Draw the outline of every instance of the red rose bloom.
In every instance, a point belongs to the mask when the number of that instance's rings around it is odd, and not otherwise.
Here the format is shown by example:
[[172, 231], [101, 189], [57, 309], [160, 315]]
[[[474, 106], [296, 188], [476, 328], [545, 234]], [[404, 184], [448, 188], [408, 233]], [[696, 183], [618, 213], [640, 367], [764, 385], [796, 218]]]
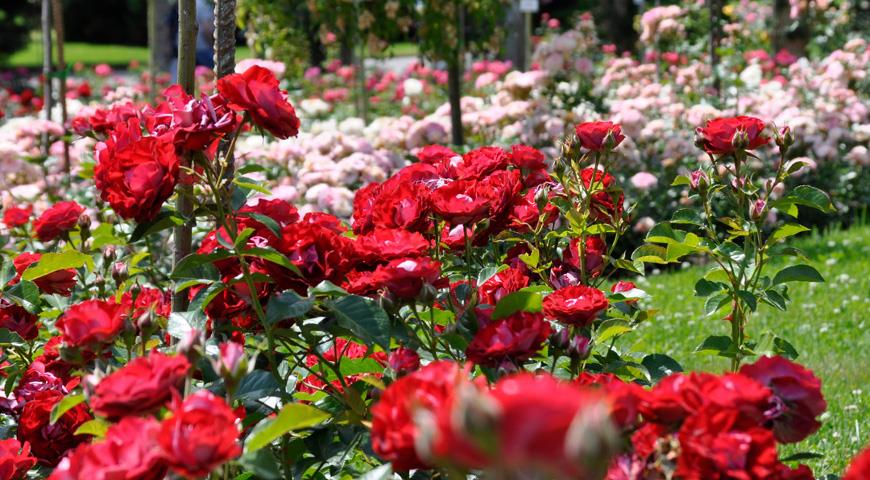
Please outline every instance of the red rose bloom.
[[538, 313], [519, 312], [508, 317], [490, 322], [478, 331], [466, 349], [466, 355], [469, 361], [485, 366], [497, 367], [503, 361], [521, 362], [530, 358], [541, 349], [551, 332], [550, 324]]
[[620, 191], [616, 199], [611, 193], [615, 183], [614, 177], [608, 173], [590, 167], [581, 170], [581, 178], [585, 186], [590, 192], [592, 197], [591, 204], [593, 211], [593, 218], [600, 221], [608, 221], [611, 217], [621, 215], [623, 210], [624, 194]]
[[432, 191], [430, 197], [434, 212], [452, 225], [471, 225], [489, 216], [492, 205], [492, 197], [489, 191], [479, 187], [479, 183], [472, 180], [456, 180]]
[[[497, 448], [489, 463], [502, 471], [538, 472], [544, 478], [595, 478], [607, 469], [611, 454], [615, 452], [616, 437], [604, 396], [571, 383], [562, 382], [550, 375], [535, 375], [525, 372], [503, 378], [494, 385], [488, 396], [497, 407], [498, 412], [494, 430]], [[576, 424], [582, 424], [583, 428], [577, 431]]]
[[77, 225], [79, 218], [84, 213], [84, 208], [74, 201], [63, 201], [55, 204], [44, 212], [40, 216], [33, 224], [36, 236], [40, 241], [45, 242], [51, 241], [63, 234], [71, 230]]
[[[42, 292], [49, 294], [58, 294], [64, 296], [70, 296], [72, 290], [75, 286], [77, 282], [76, 277], [76, 271], [73, 269], [58, 270], [33, 280], [33, 281]], [[38, 253], [23, 252], [12, 261], [17, 274], [11, 283], [17, 283], [26, 269], [33, 264], [39, 261], [42, 255]]]
[[27, 402], [21, 412], [18, 423], [17, 438], [23, 442], [28, 442], [31, 446], [33, 454], [41, 464], [51, 466], [56, 464], [66, 452], [89, 438], [85, 435], [73, 435], [79, 426], [92, 418], [84, 404], [79, 404], [63, 414], [54, 425], [49, 425], [50, 414], [55, 405], [64, 398], [64, 394], [56, 390], [48, 390], [36, 394], [34, 398]]
[[387, 360], [388, 366], [399, 375], [407, 374], [417, 370], [420, 368], [420, 356], [416, 351], [405, 347], [400, 347], [390, 352]]
[[207, 96], [203, 93], [198, 101], [192, 96], [187, 94], [180, 85], [173, 85], [163, 91], [163, 95], [167, 100], [165, 104], [170, 113], [166, 116], [171, 117], [171, 122], [166, 126], [173, 137], [173, 143], [181, 149], [192, 151], [200, 151], [207, 148], [236, 127], [236, 114], [226, 106], [224, 99], [220, 95]]
[[527, 170], [538, 170], [547, 168], [544, 155], [540, 150], [523, 144], [516, 144], [511, 147], [510, 163], [515, 166]]
[[167, 137], [141, 137], [138, 122], [131, 120], [129, 125], [121, 125], [113, 131], [109, 139], [97, 145], [95, 151], [97, 164], [94, 170], [94, 180], [103, 200], [108, 202], [115, 212], [123, 218], [144, 222], [152, 220], [159, 212], [162, 205], [172, 194], [179, 177], [179, 162], [172, 140]]
[[25, 340], [34, 340], [38, 335], [39, 320], [36, 315], [29, 312], [19, 305], [12, 303], [1, 297], [0, 298], [0, 328], [4, 328], [16, 333]]
[[148, 356], [138, 357], [116, 371], [102, 379], [96, 387], [90, 401], [92, 409], [98, 414], [113, 420], [128, 416], [148, 413], [164, 405], [171, 398], [172, 392], [180, 390], [190, 366], [186, 358], [180, 355], [168, 356], [153, 350]]
[[721, 118], [713, 119], [707, 122], [706, 126], [697, 130], [698, 135], [702, 138], [703, 147], [706, 152], [713, 155], [726, 155], [735, 153], [733, 141], [736, 133], [746, 134], [747, 144], [744, 150], [754, 150], [768, 143], [770, 139], [763, 135], [765, 123], [757, 118], [745, 116]]
[[478, 289], [478, 299], [479, 303], [495, 306], [502, 298], [509, 294], [517, 291], [528, 286], [529, 278], [518, 268], [509, 268], [497, 273], [481, 284]]
[[462, 156], [462, 161], [456, 165], [456, 173], [458, 179], [467, 180], [481, 180], [491, 174], [498, 170], [502, 170], [507, 167], [510, 156], [507, 152], [498, 147], [486, 146], [468, 152]]
[[741, 373], [756, 380], [770, 388], [779, 401], [779, 409], [773, 415], [773, 430], [777, 440], [783, 443], [793, 443], [801, 441], [817, 431], [822, 424], [815, 418], [825, 412], [827, 405], [821, 391], [821, 382], [809, 369], [779, 356], [771, 357], [760, 357], [754, 364], [745, 365], [739, 369]]
[[158, 436], [158, 442], [163, 452], [164, 457], [175, 472], [187, 477], [203, 477], [222, 464], [240, 455], [241, 449], [238, 443], [239, 431], [236, 425], [237, 416], [224, 400], [205, 390], [200, 390], [182, 401], [176, 398], [171, 417], [163, 421]]
[[121, 303], [124, 308], [126, 315], [135, 323], [141, 316], [151, 313], [159, 317], [168, 318], [171, 312], [171, 294], [167, 291], [147, 287], [139, 290], [134, 301], [132, 291], [125, 292], [122, 298]]
[[95, 351], [113, 342], [124, 326], [122, 315], [123, 306], [112, 301], [94, 300], [87, 300], [69, 307], [58, 320], [55, 326], [62, 334], [64, 343], [68, 345]]
[[287, 100], [285, 95], [279, 88], [279, 81], [270, 70], [257, 66], [252, 66], [240, 74], [236, 73], [225, 76], [217, 81], [217, 88], [221, 95], [227, 100], [229, 107], [237, 111], [242, 110], [247, 111], [254, 123], [282, 140], [297, 135], [300, 126], [300, 122], [293, 107]]
[[866, 448], [853, 459], [842, 480], [865, 480], [870, 478], [870, 448]]
[[441, 145], [429, 145], [422, 148], [417, 152], [416, 156], [421, 163], [433, 165], [447, 164], [453, 158], [459, 156], [458, 154], [449, 148]]
[[[338, 337], [331, 347], [320, 353], [324, 360], [331, 363], [336, 363], [343, 359], [357, 359], [370, 358], [382, 365], [387, 364], [387, 355], [383, 352], [374, 352], [368, 355], [369, 349], [364, 345]], [[297, 384], [300, 392], [311, 393], [324, 389], [327, 385], [316, 375], [311, 374]], [[315, 354], [309, 354], [306, 358], [306, 365], [310, 370], [321, 362]], [[337, 379], [330, 382], [329, 387], [338, 392], [343, 392], [343, 383]], [[350, 385], [357, 381], [361, 375], [346, 375], [344, 379], [344, 384]], [[377, 378], [383, 377], [381, 373], [372, 373], [371, 375]]]
[[625, 430], [631, 430], [637, 426], [639, 418], [640, 401], [646, 396], [646, 391], [639, 385], [633, 382], [626, 382], [611, 373], [589, 373], [584, 371], [577, 377], [576, 382], [581, 385], [600, 388], [606, 393], [611, 405], [611, 416], [616, 425]]
[[687, 480], [765, 479], [774, 478], [780, 464], [777, 459], [776, 444], [772, 432], [759, 426], [744, 429], [737, 427], [739, 416], [737, 412], [725, 410], [711, 413], [699, 413], [688, 418], [680, 430], [678, 437], [680, 444], [680, 454], [677, 461], [676, 477]]
[[427, 257], [395, 259], [384, 265], [380, 265], [371, 273], [367, 272], [352, 276], [347, 284], [349, 292], [361, 295], [370, 294], [382, 289], [387, 291], [396, 298], [402, 300], [411, 300], [417, 297], [424, 285], [440, 285], [441, 274], [440, 263]]
[[[585, 266], [586, 274], [592, 278], [597, 278], [601, 273], [604, 266], [604, 256], [607, 250], [607, 246], [604, 241], [600, 236], [587, 236], [585, 246]], [[569, 247], [563, 253], [563, 261], [574, 268], [579, 276], [581, 265], [581, 257], [579, 249], [581, 238], [573, 238], [570, 243]]]
[[13, 438], [0, 440], [0, 479], [5, 480], [21, 480], [25, 478], [28, 470], [34, 466], [37, 459], [30, 455], [30, 447], [28, 443], [24, 441], [23, 445], [17, 440]]
[[426, 468], [430, 466], [428, 462], [420, 458], [415, 447], [418, 430], [414, 422], [414, 414], [417, 409], [436, 411], [445, 406], [459, 378], [460, 370], [456, 363], [444, 360], [432, 362], [419, 370], [395, 381], [384, 391], [379, 400], [371, 409], [372, 417], [371, 442], [373, 451], [384, 460], [391, 462], [395, 471], [407, 471], [411, 469]]
[[70, 381], [66, 384], [64, 379], [47, 370], [44, 364], [39, 361], [34, 361], [28, 367], [18, 381], [11, 398], [0, 398], [0, 411], [16, 416], [20, 414], [21, 409], [30, 401], [36, 398], [41, 393], [45, 391], [56, 391], [67, 395], [78, 382], [77, 378]]
[[[632, 282], [630, 281], [619, 281], [612, 285], [611, 290], [612, 293], [624, 293], [632, 290], [638, 287]], [[631, 303], [636, 302], [636, 298], [635, 300], [626, 300], [626, 303]]]
[[589, 122], [581, 123], [575, 126], [575, 132], [582, 147], [592, 151], [600, 151], [605, 148], [604, 142], [609, 133], [612, 137], [614, 142], [612, 148], [618, 146], [625, 138], [621, 132], [621, 125], [608, 121], [601, 121], [599, 122]]
[[29, 222], [33, 207], [29, 206], [22, 208], [13, 206], [5, 209], [3, 216], [3, 222], [9, 229], [25, 225]]
[[375, 264], [403, 257], [416, 257], [428, 255], [430, 242], [420, 233], [397, 229], [390, 229], [382, 228], [367, 234], [358, 236], [354, 244], [355, 251], [359, 260], [368, 264]]
[[110, 479], [115, 480], [159, 480], [165, 477], [168, 468], [162, 459], [156, 436], [160, 429], [160, 423], [152, 418], [127, 417], [108, 428], [105, 438], [90, 444], [81, 444], [63, 459], [52, 473], [48, 480]]
[[596, 318], [599, 313], [607, 308], [608, 302], [603, 292], [595, 288], [581, 285], [560, 288], [543, 299], [543, 312], [549, 318], [554, 319], [566, 324], [580, 326], [587, 326]]

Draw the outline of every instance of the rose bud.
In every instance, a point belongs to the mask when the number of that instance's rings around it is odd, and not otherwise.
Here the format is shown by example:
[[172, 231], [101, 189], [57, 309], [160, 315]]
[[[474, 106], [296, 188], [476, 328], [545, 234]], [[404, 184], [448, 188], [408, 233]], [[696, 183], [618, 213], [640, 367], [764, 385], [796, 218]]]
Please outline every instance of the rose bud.
[[129, 277], [128, 272], [127, 264], [123, 262], [115, 262], [113, 265], [111, 274], [113, 278], [117, 284], [121, 284]]
[[589, 478], [600, 478], [607, 470], [611, 458], [618, 450], [620, 443], [620, 437], [619, 432], [611, 420], [610, 408], [603, 399], [587, 406], [578, 412], [578, 416], [573, 421], [566, 435], [565, 442], [565, 452], [577, 465], [590, 475]]
[[708, 177], [704, 171], [699, 169], [700, 170], [693, 171], [690, 176], [690, 185], [693, 190], [704, 190], [709, 181]]
[[176, 346], [176, 350], [179, 354], [184, 355], [190, 358], [196, 355], [196, 347], [202, 346], [202, 332], [194, 328], [189, 331], [179, 342]]
[[792, 130], [786, 126], [781, 129], [775, 136], [775, 141], [782, 151], [787, 150], [790, 146], [794, 144], [795, 139]]
[[110, 246], [106, 246], [103, 250], [103, 257], [106, 262], [111, 261], [115, 259], [116, 257], [117, 252], [117, 248], [113, 245], [108, 245]]
[[560, 330], [550, 335], [549, 340], [551, 346], [555, 349], [562, 351], [564, 351], [568, 349], [570, 345], [570, 333], [568, 328], [563, 328]]
[[766, 202], [762, 199], [758, 199], [750, 205], [750, 209], [749, 212], [750, 216], [753, 220], [757, 220], [761, 218], [764, 213], [766, 206]]
[[576, 335], [571, 339], [568, 351], [569, 356], [573, 359], [584, 360], [588, 358], [591, 352], [591, 339], [583, 335]]
[[738, 129], [735, 132], [730, 143], [735, 151], [739, 151], [744, 150], [749, 146], [749, 137], [746, 131]]
[[220, 344], [219, 348], [220, 352], [219, 357], [212, 362], [213, 368], [223, 378], [226, 388], [232, 393], [240, 380], [250, 371], [248, 359], [245, 354], [244, 345], [234, 342], [229, 341]]
[[397, 376], [400, 376], [418, 370], [420, 367], [420, 356], [415, 350], [404, 347], [399, 347], [398, 349], [394, 350], [388, 355], [388, 362], [389, 368], [396, 372]]

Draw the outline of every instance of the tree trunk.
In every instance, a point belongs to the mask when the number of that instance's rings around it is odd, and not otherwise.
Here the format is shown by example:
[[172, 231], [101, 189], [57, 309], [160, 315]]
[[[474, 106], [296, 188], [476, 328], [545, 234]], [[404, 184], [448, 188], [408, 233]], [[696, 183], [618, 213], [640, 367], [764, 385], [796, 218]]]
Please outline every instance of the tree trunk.
[[[46, 115], [46, 119], [50, 120], [53, 105], [52, 88], [52, 60], [51, 11], [50, 0], [42, 0], [41, 20], [43, 51], [43, 89], [44, 101], [43, 108]], [[50, 154], [49, 134], [45, 133], [42, 136], [43, 152], [46, 157]]]
[[713, 81], [712, 87], [715, 95], [719, 99], [721, 88], [721, 80], [719, 74], [719, 59], [718, 48], [722, 37], [721, 28], [722, 0], [707, 0], [711, 22], [709, 48], [710, 58], [710, 63]]
[[790, 23], [790, 4], [789, 0], [775, 0], [773, 8], [773, 31], [771, 37], [772, 48], [774, 54], [785, 46], [786, 35], [788, 27]]
[[[179, 24], [178, 59], [178, 84], [189, 94], [193, 95], [195, 88], [194, 79], [195, 63], [195, 52], [197, 31], [196, 12], [196, 0], [179, 0], [178, 6]], [[177, 188], [177, 199], [176, 204], [177, 212], [184, 220], [184, 224], [174, 228], [174, 265], [178, 265], [180, 261], [191, 253], [192, 235], [192, 228], [195, 221], [193, 217], [192, 186], [180, 182]], [[172, 312], [186, 311], [189, 304], [187, 292], [174, 292], [172, 302]], [[181, 158], [182, 167], [190, 168], [191, 164], [190, 156], [186, 155]]]
[[460, 64], [461, 60], [457, 58], [448, 63], [448, 92], [450, 108], [451, 128], [452, 135], [451, 136], [453, 145], [462, 147], [464, 144], [464, 134], [462, 122], [461, 99], [461, 84], [462, 68]]
[[[215, 65], [214, 70], [216, 78], [223, 77], [234, 72], [235, 66], [236, 5], [236, 0], [217, 0], [215, 4], [215, 50], [214, 57]], [[224, 178], [232, 179], [234, 175], [234, 159], [231, 155], [227, 157], [230, 141], [225, 138], [220, 141], [218, 152], [218, 158], [222, 158], [226, 163]], [[225, 191], [227, 198], [231, 198], [232, 192], [232, 181], [227, 181]]]
[[62, 170], [64, 177], [63, 181], [65, 185], [70, 185], [70, 166], [69, 139], [67, 133], [67, 119], [68, 115], [67, 111], [66, 94], [67, 90], [66, 83], [67, 68], [64, 55], [64, 37], [63, 8], [61, 0], [52, 0], [52, 5], [57, 51], [57, 59], [60, 73], [59, 92], [59, 100], [61, 108], [61, 123], [63, 130], [63, 159]]
[[366, 86], [365, 55], [365, 45], [361, 42], [358, 53], [355, 57], [355, 63], [356, 85], [357, 89], [356, 96], [356, 110], [357, 116], [363, 120], [364, 124], [368, 125], [368, 111], [369, 103], [368, 94]]
[[352, 65], [354, 62], [354, 52], [352, 40], [348, 32], [344, 32], [340, 40], [340, 47], [339, 58], [343, 66], [344, 65]]

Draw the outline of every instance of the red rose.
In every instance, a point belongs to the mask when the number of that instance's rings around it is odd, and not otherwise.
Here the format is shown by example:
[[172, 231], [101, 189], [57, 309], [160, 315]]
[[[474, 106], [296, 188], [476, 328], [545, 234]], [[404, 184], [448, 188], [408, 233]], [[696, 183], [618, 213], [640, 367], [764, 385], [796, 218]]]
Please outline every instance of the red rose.
[[396, 259], [377, 267], [374, 273], [377, 284], [382, 286], [398, 299], [411, 300], [417, 297], [424, 285], [438, 285], [441, 278], [440, 262], [433, 260], [428, 257]]
[[[612, 285], [611, 290], [612, 293], [625, 293], [637, 288], [633, 282], [629, 281], [618, 281]], [[628, 304], [636, 303], [638, 299], [632, 299], [628, 300], [623, 301]]]
[[466, 349], [466, 355], [469, 361], [485, 366], [495, 367], [505, 361], [520, 363], [530, 358], [541, 349], [551, 332], [550, 324], [538, 313], [519, 312], [508, 317], [490, 322], [478, 331]]
[[389, 367], [398, 375], [404, 375], [415, 371], [420, 368], [420, 356], [416, 351], [405, 347], [400, 347], [390, 352], [387, 362]]
[[[585, 244], [585, 268], [587, 276], [593, 278], [597, 278], [601, 273], [604, 267], [604, 256], [607, 250], [607, 246], [604, 241], [600, 236], [587, 236]], [[581, 238], [573, 238], [570, 243], [569, 247], [563, 253], [563, 261], [575, 269], [578, 277], [581, 269], [581, 257], [579, 249]]]
[[507, 167], [510, 156], [507, 152], [498, 147], [490, 146], [486, 146], [468, 152], [462, 156], [462, 161], [456, 165], [456, 173], [458, 179], [467, 180], [481, 180], [491, 174], [499, 170], [503, 170]]
[[419, 410], [437, 411], [445, 406], [459, 378], [460, 370], [456, 363], [442, 360], [433, 362], [419, 370], [397, 380], [387, 387], [376, 404], [371, 408], [372, 418], [371, 439], [373, 451], [383, 460], [391, 462], [395, 471], [407, 471], [411, 469], [426, 468], [430, 466], [428, 462], [420, 458], [415, 447], [418, 429], [414, 422], [415, 412]]
[[[359, 190], [354, 199], [353, 227], [355, 232], [359, 234], [371, 232], [375, 227], [386, 228], [397, 228], [413, 231], [424, 232], [430, 228], [431, 224], [429, 217], [430, 204], [428, 188], [420, 184], [412, 168], [418, 166], [433, 169], [429, 165], [415, 164], [402, 170], [382, 184], [371, 184]], [[429, 176], [435, 176], [434, 171], [428, 171]]]
[[358, 236], [354, 244], [354, 249], [359, 260], [372, 265], [404, 257], [416, 257], [428, 255], [430, 242], [419, 233], [405, 230], [380, 228], [368, 234]]
[[725, 410], [711, 413], [702, 412], [688, 418], [678, 433], [680, 449], [675, 476], [687, 480], [765, 479], [774, 478], [780, 464], [777, 458], [776, 443], [772, 433], [768, 430], [759, 426], [744, 429], [736, 427], [740, 417], [737, 412]]
[[478, 299], [479, 303], [495, 306], [502, 298], [509, 294], [517, 291], [528, 286], [529, 278], [518, 268], [509, 268], [497, 273], [481, 284], [478, 289]]
[[50, 480], [110, 479], [115, 480], [159, 480], [165, 477], [168, 468], [161, 457], [161, 453], [157, 441], [157, 435], [160, 429], [160, 423], [152, 418], [128, 417], [109, 427], [104, 438], [91, 444], [81, 444], [63, 459], [48, 478]]
[[[331, 347], [320, 353], [324, 360], [331, 363], [337, 363], [342, 359], [358, 359], [369, 358], [384, 366], [387, 362], [387, 355], [383, 352], [374, 352], [369, 355], [369, 349], [364, 345], [338, 337]], [[316, 375], [312, 373], [298, 383], [298, 390], [309, 394], [323, 389], [328, 386]], [[332, 390], [342, 393], [344, 384], [350, 385], [357, 381], [361, 375], [348, 375], [343, 378], [345, 383], [337, 379], [328, 384]], [[310, 353], [306, 358], [306, 365], [310, 370], [321, 362], [319, 357]], [[378, 378], [382, 377], [382, 373], [373, 373], [369, 375]], [[326, 367], [321, 365], [321, 369]]]
[[721, 118], [713, 119], [707, 122], [706, 126], [696, 131], [702, 140], [704, 150], [708, 153], [714, 155], [726, 155], [735, 153], [735, 134], [739, 133], [746, 136], [745, 145], [741, 150], [754, 150], [768, 143], [770, 139], [764, 135], [765, 123], [757, 118], [745, 116]]
[[29, 206], [23, 208], [12, 206], [4, 210], [3, 218], [3, 222], [9, 229], [25, 225], [29, 222], [33, 207]]
[[141, 136], [138, 123], [131, 119], [129, 125], [119, 125], [112, 133], [109, 139], [97, 145], [95, 151], [97, 164], [94, 170], [94, 180], [103, 200], [108, 202], [118, 215], [125, 219], [133, 219], [140, 223], [152, 220], [158, 214], [163, 203], [172, 195], [179, 176], [179, 161], [173, 144], [168, 137]]
[[[591, 151], [600, 151], [606, 148], [614, 148], [620, 144], [625, 138], [621, 132], [621, 125], [608, 121], [602, 121], [598, 122], [589, 122], [581, 123], [575, 126], [575, 132], [580, 142], [581, 146]], [[605, 140], [609, 134], [613, 141], [612, 145], [605, 145]]]
[[[320, 225], [304, 221], [288, 225], [282, 229], [280, 250], [302, 273], [301, 277], [288, 271], [285, 278], [279, 277], [279, 286], [283, 288], [292, 288], [303, 295], [308, 286], [314, 286], [326, 279], [340, 285], [346, 273], [352, 267], [353, 247], [352, 240], [332, 230]], [[269, 271], [273, 277], [277, 276], [273, 268]]]
[[866, 448], [854, 458], [851, 463], [842, 479], [843, 480], [865, 480], [870, 478], [870, 448]]
[[447, 147], [439, 145], [429, 145], [422, 148], [417, 152], [416, 156], [421, 163], [433, 165], [448, 164], [452, 158], [459, 156], [460, 155]]
[[580, 285], [558, 289], [543, 299], [543, 311], [547, 317], [570, 325], [587, 326], [596, 318], [599, 313], [608, 307], [608, 302], [603, 292], [595, 288]]
[[64, 344], [94, 351], [99, 350], [103, 347], [112, 343], [125, 326], [122, 315], [123, 306], [112, 301], [94, 300], [87, 300], [69, 307], [58, 320], [55, 326], [62, 333]]
[[[42, 292], [49, 294], [58, 294], [64, 296], [70, 296], [72, 290], [75, 286], [77, 282], [76, 277], [76, 271], [73, 269], [61, 269], [53, 272], [33, 280], [33, 281]], [[42, 255], [38, 253], [23, 252], [13, 260], [13, 264], [16, 271], [17, 275], [10, 283], [14, 284], [20, 281], [21, 276], [26, 269], [33, 264], [39, 261]]]
[[521, 144], [516, 144], [511, 147], [510, 163], [515, 166], [527, 170], [538, 170], [547, 168], [544, 155], [541, 151], [529, 146]]
[[218, 79], [217, 88], [221, 95], [227, 100], [229, 107], [237, 111], [242, 110], [247, 111], [254, 123], [282, 140], [298, 134], [300, 123], [293, 107], [287, 100], [285, 95], [279, 88], [279, 81], [270, 70], [257, 66], [252, 66], [240, 74], [231, 74]]
[[113, 420], [128, 416], [148, 413], [164, 405], [171, 398], [172, 392], [180, 390], [191, 364], [181, 355], [168, 356], [153, 350], [148, 356], [138, 357], [100, 381], [95, 388], [90, 400], [91, 408], [98, 414]]
[[63, 234], [71, 230], [77, 225], [79, 218], [84, 213], [84, 208], [74, 201], [63, 201], [55, 204], [44, 212], [40, 216], [33, 224], [35, 233], [38, 239], [43, 242], [51, 241]]
[[[510, 228], [516, 231], [525, 233], [537, 228], [540, 222], [548, 225], [556, 221], [559, 215], [558, 208], [554, 203], [547, 202], [542, 213], [536, 200], [539, 194], [539, 188], [530, 188], [525, 194], [514, 197], [511, 207], [510, 216]], [[552, 199], [552, 194], [548, 192], [547, 197]]]
[[741, 373], [756, 380], [770, 388], [779, 400], [778, 404], [780, 407], [773, 417], [773, 430], [777, 440], [783, 443], [793, 443], [801, 441], [817, 431], [822, 424], [815, 418], [825, 412], [827, 405], [821, 390], [821, 382], [809, 369], [779, 356], [771, 357], [760, 357], [754, 364], [745, 365], [739, 369]]
[[33, 454], [41, 464], [52, 466], [56, 464], [63, 456], [69, 450], [88, 439], [87, 435], [73, 435], [79, 426], [92, 418], [84, 404], [79, 404], [64, 413], [54, 425], [49, 425], [50, 414], [55, 405], [64, 398], [64, 394], [56, 390], [48, 390], [36, 394], [34, 398], [27, 402], [21, 412], [18, 423], [17, 438], [23, 442], [28, 442], [31, 446]]
[[623, 211], [624, 194], [620, 191], [616, 198], [610, 193], [615, 187], [615, 180], [613, 176], [606, 172], [589, 167], [581, 170], [581, 178], [585, 187], [591, 194], [591, 206], [593, 210], [593, 218], [600, 221], [608, 221], [612, 217], [621, 215]]
[[[67, 381], [71, 379], [70, 373], [77, 366], [72, 363], [61, 358], [59, 350], [63, 342], [61, 335], [49, 338], [43, 348], [43, 353], [34, 359], [34, 364], [38, 362], [44, 365], [45, 371], [53, 374]], [[94, 358], [94, 354], [87, 352], [82, 352], [84, 361], [87, 362]]]
[[133, 293], [129, 291], [124, 293], [121, 300], [125, 314], [136, 324], [141, 317], [148, 314], [152, 314], [159, 317], [168, 318], [171, 312], [171, 296], [169, 291], [146, 287], [139, 290], [134, 301]]
[[611, 373], [589, 373], [584, 371], [577, 377], [576, 382], [581, 385], [600, 388], [606, 393], [611, 405], [611, 416], [615, 423], [624, 430], [630, 430], [637, 426], [639, 418], [640, 403], [647, 393], [641, 386], [633, 382], [626, 382]]
[[[163, 91], [163, 95], [167, 100], [165, 105], [169, 111], [168, 117], [172, 119], [166, 127], [172, 136], [174, 144], [182, 149], [190, 151], [202, 151], [236, 127], [236, 114], [226, 106], [224, 99], [220, 95], [207, 96], [203, 93], [198, 101], [192, 96], [187, 94], [180, 85], [172, 85]], [[161, 134], [159, 130], [151, 133], [157, 135]]]
[[28, 470], [34, 466], [37, 459], [30, 455], [30, 447], [28, 443], [24, 441], [23, 445], [17, 440], [13, 438], [0, 440], [0, 479], [5, 480], [21, 480], [25, 478]]
[[666, 377], [660, 381], [650, 390], [641, 403], [641, 411], [646, 421], [664, 425], [678, 425], [689, 415], [699, 410], [705, 401], [701, 389], [704, 384], [715, 380], [715, 375], [704, 373], [692, 373], [688, 374], [676, 373]]
[[[279, 227], [283, 227], [289, 224], [297, 222], [300, 218], [296, 207], [286, 201], [278, 199], [271, 200], [269, 199], [261, 198], [252, 204], [247, 204], [239, 210], [239, 216], [243, 218], [252, 214], [261, 215], [267, 217], [277, 223]], [[250, 218], [251, 227], [256, 229], [258, 234], [262, 235], [269, 228], [253, 217]]]
[[495, 448], [490, 458], [489, 467], [502, 471], [518, 471], [539, 473], [542, 478], [596, 478], [606, 470], [618, 439], [609, 415], [605, 397], [597, 392], [584, 389], [577, 385], [559, 381], [551, 375], [535, 375], [525, 372], [502, 378], [497, 382], [487, 396], [492, 401], [497, 413], [494, 419]]
[[78, 383], [78, 379], [71, 380], [67, 385], [64, 379], [47, 370], [44, 364], [39, 361], [34, 361], [28, 367], [18, 381], [11, 398], [0, 398], [0, 411], [17, 416], [26, 404], [37, 397], [41, 393], [47, 391], [56, 391], [66, 395]]
[[164, 457], [175, 472], [187, 477], [204, 477], [220, 465], [240, 455], [241, 449], [238, 443], [239, 430], [236, 424], [237, 416], [222, 398], [218, 397], [206, 390], [200, 390], [182, 401], [176, 397], [172, 410], [172, 416], [162, 422], [158, 436], [158, 442], [163, 452]]
[[489, 191], [479, 186], [479, 182], [472, 180], [455, 180], [430, 192], [433, 211], [442, 218], [453, 225], [471, 225], [489, 216], [492, 205], [492, 197]]
[[0, 327], [16, 333], [25, 340], [33, 340], [38, 336], [39, 320], [37, 316], [27, 311], [22, 307], [16, 304], [9, 302], [0, 296]]

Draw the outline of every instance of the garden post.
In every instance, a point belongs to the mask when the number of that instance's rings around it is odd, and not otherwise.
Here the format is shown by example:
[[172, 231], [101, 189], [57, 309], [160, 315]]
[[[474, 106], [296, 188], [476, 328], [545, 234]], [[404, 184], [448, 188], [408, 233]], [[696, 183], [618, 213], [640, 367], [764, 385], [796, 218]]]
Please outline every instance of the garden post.
[[[43, 55], [43, 86], [44, 104], [43, 108], [46, 113], [46, 119], [50, 120], [53, 100], [52, 93], [52, 62], [51, 9], [50, 0], [42, 0], [41, 20]], [[45, 132], [42, 136], [43, 152], [46, 157], [50, 154], [49, 135]]]
[[452, 143], [457, 146], [462, 146], [464, 143], [464, 135], [462, 122], [461, 101], [461, 90], [462, 74], [464, 57], [463, 44], [465, 26], [464, 23], [464, 4], [460, 1], [456, 3], [458, 44], [448, 60], [448, 93], [450, 108]]
[[[195, 48], [197, 32], [196, 13], [196, 0], [179, 0], [178, 6], [179, 22], [178, 65], [178, 84], [189, 94], [194, 95]], [[177, 187], [177, 197], [176, 204], [177, 212], [184, 220], [184, 224], [174, 227], [174, 266], [191, 253], [193, 217], [192, 187], [182, 180]], [[189, 303], [186, 292], [173, 292], [172, 305], [172, 312], [186, 311]], [[191, 158], [186, 154], [181, 160], [182, 169], [185, 170], [191, 167]], [[186, 172], [182, 172], [182, 176], [186, 176]]]
[[706, 0], [709, 10], [711, 26], [710, 27], [710, 63], [712, 74], [714, 95], [719, 99], [721, 95], [721, 81], [719, 73], [719, 58], [718, 49], [721, 38], [721, 24], [722, 4], [721, 0]]
[[57, 51], [59, 87], [58, 98], [61, 108], [61, 123], [63, 130], [63, 160], [62, 169], [64, 177], [63, 181], [65, 185], [69, 185], [70, 181], [70, 166], [69, 143], [67, 128], [67, 119], [68, 115], [67, 111], [66, 94], [67, 89], [66, 84], [67, 67], [65, 62], [64, 51], [64, 37], [63, 8], [61, 0], [52, 0], [52, 5], [55, 35], [56, 37]]
[[[216, 79], [223, 77], [234, 72], [235, 66], [236, 4], [236, 0], [216, 0], [215, 7], [214, 60], [215, 64], [214, 69]], [[234, 161], [232, 155], [227, 156], [230, 143], [229, 139], [223, 138], [219, 145], [218, 158], [222, 158], [226, 161], [225, 178], [230, 179], [234, 176]], [[228, 182], [227, 187], [228, 192], [232, 187], [232, 183]]]

